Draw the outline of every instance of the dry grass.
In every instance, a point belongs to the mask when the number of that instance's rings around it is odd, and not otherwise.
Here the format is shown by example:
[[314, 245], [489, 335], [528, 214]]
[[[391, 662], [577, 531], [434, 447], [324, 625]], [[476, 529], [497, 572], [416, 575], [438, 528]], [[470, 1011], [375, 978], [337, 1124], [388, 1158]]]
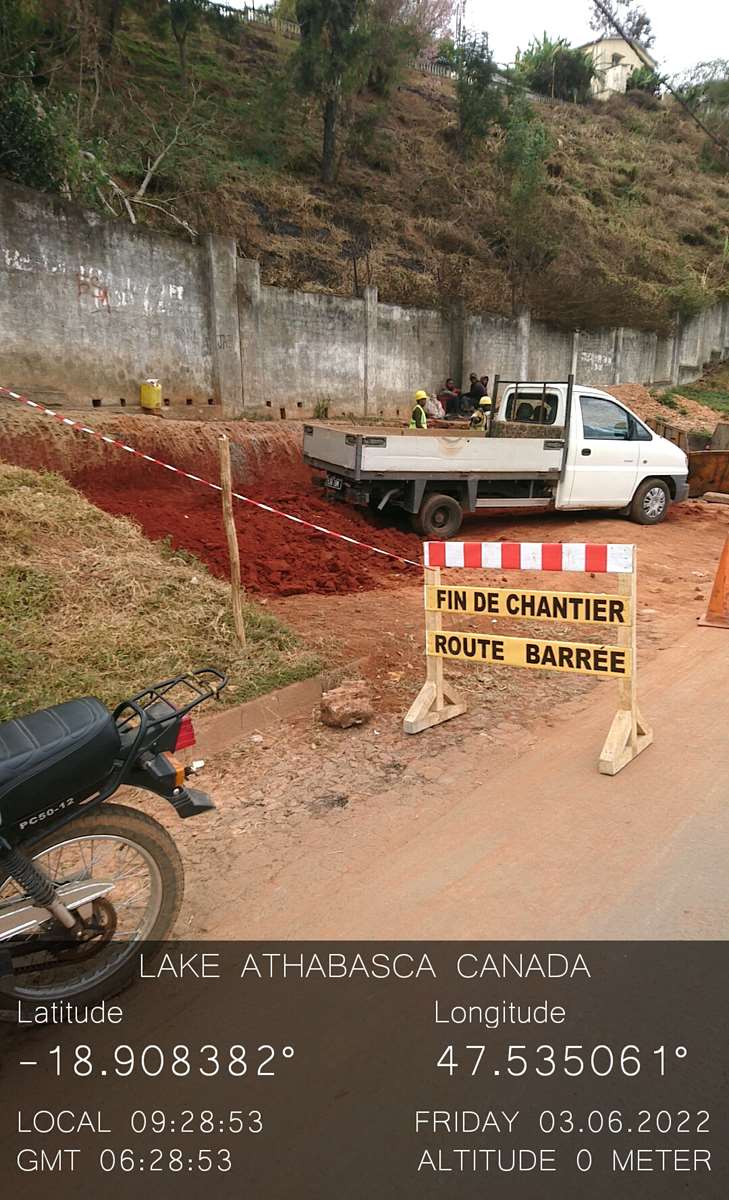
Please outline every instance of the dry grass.
[[147, 541], [134, 523], [99, 511], [60, 478], [0, 464], [0, 720], [78, 695], [95, 694], [109, 705], [159, 679], [197, 666], [214, 665], [230, 671], [231, 685], [223, 695], [226, 703], [234, 703], [313, 674], [320, 670], [320, 661], [277, 619], [253, 605], [246, 606], [248, 655], [241, 654], [233, 638], [227, 586], [211, 577], [204, 566], [188, 556]]

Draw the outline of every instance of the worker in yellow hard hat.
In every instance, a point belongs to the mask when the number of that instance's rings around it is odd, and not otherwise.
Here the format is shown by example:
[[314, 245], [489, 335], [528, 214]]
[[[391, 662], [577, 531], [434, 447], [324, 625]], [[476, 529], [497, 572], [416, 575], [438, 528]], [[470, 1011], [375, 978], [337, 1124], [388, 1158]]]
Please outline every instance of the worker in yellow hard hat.
[[427, 417], [424, 405], [428, 398], [427, 393], [421, 389], [416, 392], [414, 398], [415, 403], [411, 415], [409, 424], [409, 428], [414, 429], [427, 429]]
[[470, 419], [469, 428], [477, 430], [485, 430], [487, 426], [489, 416], [491, 412], [492, 402], [489, 396], [485, 393], [479, 400], [477, 409]]

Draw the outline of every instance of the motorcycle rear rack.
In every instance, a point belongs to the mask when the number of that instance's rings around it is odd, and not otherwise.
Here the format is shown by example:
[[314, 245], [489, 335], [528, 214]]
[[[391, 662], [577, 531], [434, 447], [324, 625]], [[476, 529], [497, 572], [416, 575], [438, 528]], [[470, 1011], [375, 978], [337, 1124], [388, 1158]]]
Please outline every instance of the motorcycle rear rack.
[[[207, 667], [188, 673], [184, 673], [160, 682], [120, 703], [113, 714], [121, 737], [131, 730], [139, 720], [145, 734], [154, 726], [166, 724], [170, 721], [180, 719], [205, 700], [216, 698], [228, 681], [228, 677], [215, 668]], [[186, 702], [176, 703], [171, 694], [179, 691], [183, 693], [187, 692], [190, 698]], [[127, 717], [122, 715], [129, 710]]]

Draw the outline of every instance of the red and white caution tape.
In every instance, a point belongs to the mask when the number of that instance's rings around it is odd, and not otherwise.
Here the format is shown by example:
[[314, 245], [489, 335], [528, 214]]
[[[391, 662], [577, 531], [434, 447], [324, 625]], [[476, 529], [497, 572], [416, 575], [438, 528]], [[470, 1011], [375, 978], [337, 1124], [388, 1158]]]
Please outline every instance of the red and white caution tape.
[[[62, 424], [143, 459], [176, 474], [217, 491], [221, 491], [221, 486], [140, 451], [108, 435], [62, 415], [51, 409], [37, 403], [22, 395], [0, 386], [0, 395], [4, 395], [57, 420]], [[240, 501], [304, 527], [385, 557], [420, 568], [423, 564], [340, 533], [288, 513], [234, 491], [233, 496]]]

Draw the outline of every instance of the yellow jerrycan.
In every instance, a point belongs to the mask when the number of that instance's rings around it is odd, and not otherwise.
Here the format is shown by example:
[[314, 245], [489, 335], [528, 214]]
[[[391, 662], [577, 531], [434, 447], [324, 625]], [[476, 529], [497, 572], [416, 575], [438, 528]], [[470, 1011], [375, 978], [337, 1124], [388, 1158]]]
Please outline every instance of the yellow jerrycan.
[[162, 406], [162, 389], [159, 380], [155, 379], [147, 379], [140, 385], [140, 403], [143, 410], [150, 412], [157, 412], [161, 410]]

